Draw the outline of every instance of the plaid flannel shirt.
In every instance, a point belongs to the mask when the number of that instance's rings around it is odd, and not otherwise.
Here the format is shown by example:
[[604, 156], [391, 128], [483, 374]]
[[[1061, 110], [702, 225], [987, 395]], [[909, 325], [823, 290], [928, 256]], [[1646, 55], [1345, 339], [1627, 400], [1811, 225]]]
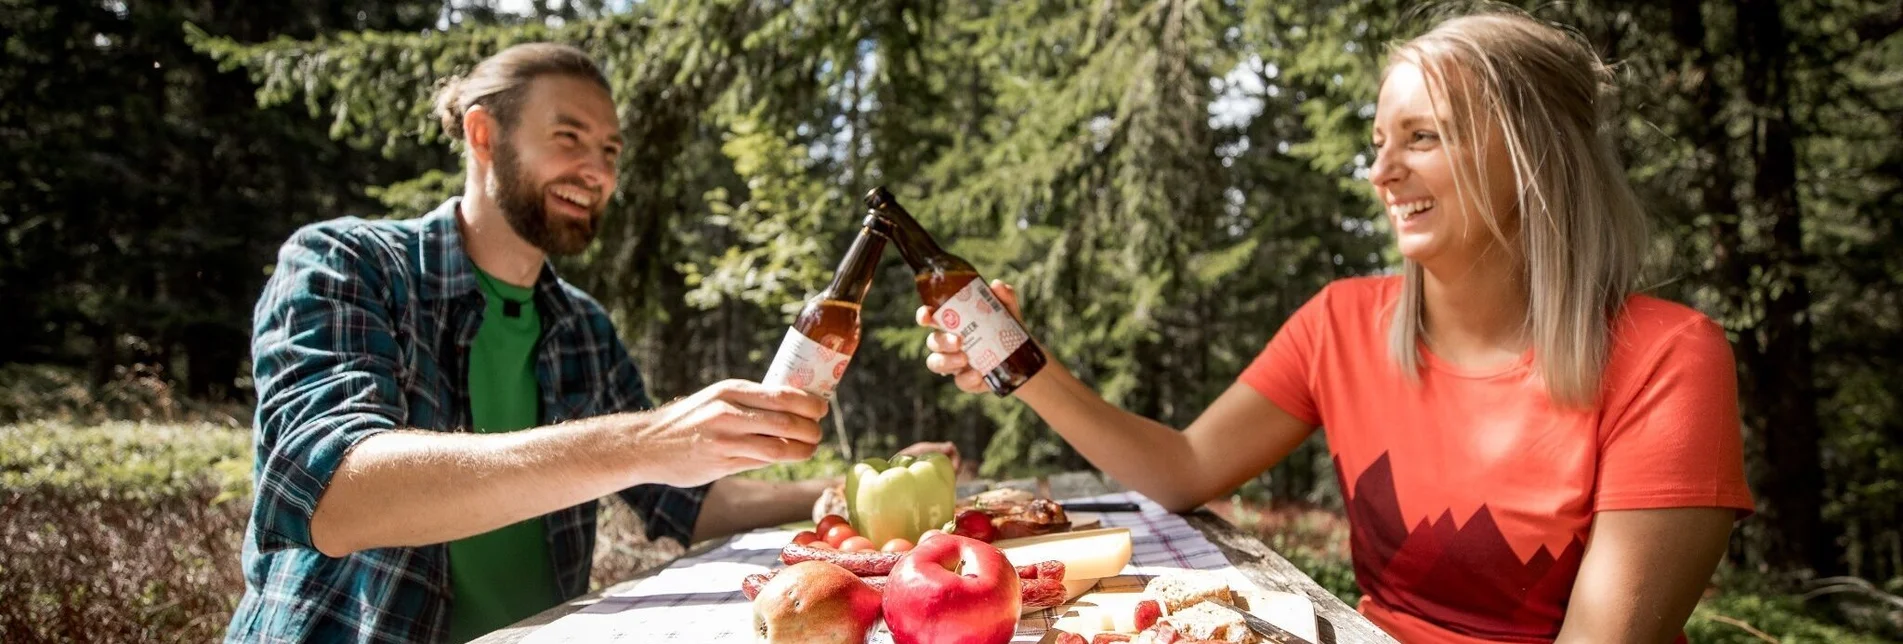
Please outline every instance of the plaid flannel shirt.
[[[312, 547], [312, 513], [346, 453], [363, 438], [401, 428], [464, 433], [471, 423], [467, 384], [468, 352], [480, 324], [484, 301], [458, 229], [456, 198], [422, 218], [404, 221], [333, 220], [303, 227], [281, 249], [277, 266], [256, 307], [253, 346], [255, 382], [259, 397], [255, 423], [255, 500], [241, 554], [247, 588], [227, 629], [228, 642], [434, 642], [446, 638], [451, 601], [447, 545], [372, 549], [333, 559]], [[652, 407], [640, 375], [600, 305], [544, 267], [533, 293], [545, 325], [535, 358], [543, 424]], [[586, 593], [596, 535], [597, 501], [546, 514], [547, 540], [558, 587], [565, 599]], [[649, 537], [689, 542], [706, 490], [643, 485], [619, 493], [645, 520]]]

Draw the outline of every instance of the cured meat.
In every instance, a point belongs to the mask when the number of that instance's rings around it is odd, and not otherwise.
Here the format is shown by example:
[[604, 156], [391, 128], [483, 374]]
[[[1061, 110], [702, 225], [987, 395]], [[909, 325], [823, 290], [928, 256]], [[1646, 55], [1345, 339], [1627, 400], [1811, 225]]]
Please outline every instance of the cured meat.
[[1066, 597], [1066, 590], [1061, 581], [1052, 579], [1022, 579], [1021, 584], [1021, 606], [1025, 609], [1035, 609], [1050, 608], [1063, 604]]
[[1022, 579], [1051, 579], [1059, 581], [1063, 581], [1066, 570], [1064, 562], [1052, 560], [1040, 562], [1032, 565], [1020, 566], [1016, 568], [1018, 576]]
[[800, 562], [815, 560], [829, 562], [840, 566], [862, 577], [889, 575], [899, 559], [906, 553], [869, 551], [845, 552], [836, 550], [815, 548], [806, 545], [788, 544], [781, 552], [780, 561], [789, 566]]

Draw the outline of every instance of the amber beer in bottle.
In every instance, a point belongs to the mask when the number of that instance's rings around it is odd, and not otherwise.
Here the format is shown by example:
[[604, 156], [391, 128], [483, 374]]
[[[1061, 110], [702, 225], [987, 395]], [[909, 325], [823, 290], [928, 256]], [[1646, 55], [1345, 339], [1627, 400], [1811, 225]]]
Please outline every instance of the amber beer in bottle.
[[767, 384], [789, 385], [831, 400], [852, 356], [860, 342], [860, 311], [886, 244], [886, 236], [874, 228], [883, 229], [886, 224], [868, 215], [860, 232], [840, 264], [830, 285], [807, 302], [786, 335], [762, 381]]
[[864, 201], [874, 216], [885, 221], [903, 259], [914, 270], [917, 289], [923, 301], [936, 309], [933, 321], [940, 330], [958, 335], [971, 367], [982, 374], [989, 388], [999, 396], [1009, 395], [1044, 367], [1047, 358], [1017, 320], [1001, 303], [969, 262], [942, 249], [891, 193], [881, 186], [868, 193]]

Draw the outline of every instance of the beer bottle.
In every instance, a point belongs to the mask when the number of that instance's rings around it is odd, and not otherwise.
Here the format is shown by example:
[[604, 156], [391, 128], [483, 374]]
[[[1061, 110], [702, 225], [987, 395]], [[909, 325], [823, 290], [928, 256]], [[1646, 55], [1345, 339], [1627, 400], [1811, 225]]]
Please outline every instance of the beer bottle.
[[971, 367], [984, 375], [985, 383], [999, 396], [1009, 395], [1043, 368], [1048, 359], [1016, 319], [1008, 312], [969, 262], [942, 249], [889, 191], [880, 185], [866, 195], [865, 202], [873, 215], [889, 224], [888, 228], [903, 259], [914, 270], [916, 287], [923, 301], [936, 309], [933, 320], [940, 330], [959, 336]]
[[861, 305], [871, 285], [887, 241], [883, 222], [869, 216], [838, 267], [830, 284], [806, 303], [786, 335], [762, 381], [767, 384], [789, 385], [831, 400], [860, 341]]

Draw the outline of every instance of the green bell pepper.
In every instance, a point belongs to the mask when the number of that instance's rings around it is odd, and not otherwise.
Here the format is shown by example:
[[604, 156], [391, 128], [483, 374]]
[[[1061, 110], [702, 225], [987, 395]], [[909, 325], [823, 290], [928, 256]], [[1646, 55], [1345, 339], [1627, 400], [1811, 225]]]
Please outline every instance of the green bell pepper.
[[891, 459], [869, 458], [853, 466], [846, 476], [846, 491], [849, 519], [854, 530], [878, 547], [892, 539], [901, 538], [914, 542], [927, 530], [937, 528], [953, 518], [956, 500], [955, 472], [948, 456], [934, 453], [920, 458], [904, 455]]

